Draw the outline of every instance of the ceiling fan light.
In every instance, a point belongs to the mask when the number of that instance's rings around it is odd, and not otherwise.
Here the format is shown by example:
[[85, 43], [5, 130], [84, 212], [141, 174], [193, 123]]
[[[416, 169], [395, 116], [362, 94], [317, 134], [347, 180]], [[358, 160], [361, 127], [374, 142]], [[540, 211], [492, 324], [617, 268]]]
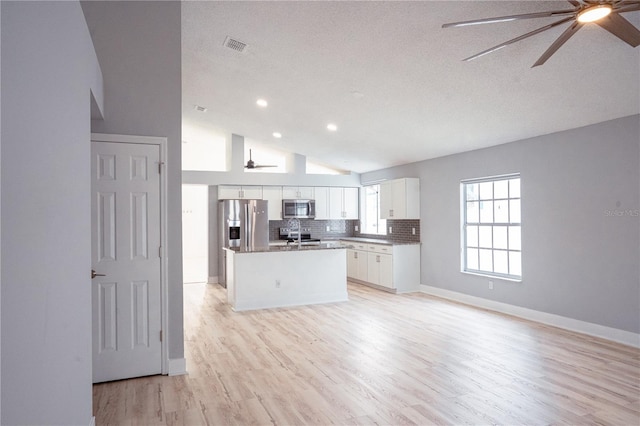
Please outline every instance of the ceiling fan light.
[[612, 9], [611, 5], [604, 4], [602, 5], [598, 5], [587, 8], [580, 12], [577, 16], [577, 21], [583, 23], [594, 22], [603, 18], [607, 16], [611, 13]]

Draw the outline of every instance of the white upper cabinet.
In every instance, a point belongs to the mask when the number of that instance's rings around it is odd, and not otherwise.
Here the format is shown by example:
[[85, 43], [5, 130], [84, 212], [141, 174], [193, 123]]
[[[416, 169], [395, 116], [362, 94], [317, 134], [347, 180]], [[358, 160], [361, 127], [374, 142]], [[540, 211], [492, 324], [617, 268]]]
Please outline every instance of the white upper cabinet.
[[344, 219], [353, 220], [359, 219], [359, 188], [350, 188], [344, 188], [343, 206], [345, 213]]
[[419, 178], [403, 178], [385, 182], [380, 184], [380, 211], [382, 219], [420, 219], [420, 199]]
[[264, 200], [268, 200], [268, 220], [282, 220], [282, 187], [278, 186], [264, 186], [262, 191]]
[[263, 199], [263, 186], [247, 186], [225, 185], [220, 185], [218, 188], [218, 199]]
[[329, 219], [342, 219], [343, 209], [343, 188], [330, 187], [329, 190]]
[[358, 219], [359, 193], [359, 188], [351, 188], [333, 187], [329, 189], [329, 219]]
[[268, 210], [269, 220], [282, 220], [282, 199], [308, 199], [316, 201], [316, 220], [357, 220], [359, 216], [359, 188], [351, 187], [313, 187], [261, 186], [219, 185], [218, 190], [218, 199], [263, 199], [269, 201]]
[[329, 208], [330, 204], [329, 195], [329, 187], [315, 187], [315, 220], [326, 220], [330, 219], [330, 213]]
[[285, 199], [310, 199], [310, 200], [314, 199], [314, 187], [292, 187], [286, 186], [282, 188], [282, 198]]

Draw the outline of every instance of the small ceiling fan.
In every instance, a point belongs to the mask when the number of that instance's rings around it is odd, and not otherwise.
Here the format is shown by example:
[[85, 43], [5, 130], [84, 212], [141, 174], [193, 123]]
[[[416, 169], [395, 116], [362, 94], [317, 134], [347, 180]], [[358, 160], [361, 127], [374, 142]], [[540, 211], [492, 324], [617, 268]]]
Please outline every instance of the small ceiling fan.
[[456, 27], [503, 22], [525, 19], [555, 17], [563, 17], [557, 21], [490, 48], [467, 58], [462, 61], [470, 61], [503, 48], [509, 45], [568, 22], [569, 26], [551, 45], [535, 63], [532, 68], [543, 64], [572, 36], [587, 23], [595, 23], [633, 47], [640, 45], [640, 31], [620, 14], [622, 13], [640, 10], [640, 0], [567, 0], [574, 9], [560, 10], [496, 17], [449, 23], [443, 24], [442, 28]]
[[274, 167], [278, 167], [275, 165], [257, 165], [252, 159], [252, 150], [250, 149], [249, 151], [250, 155], [250, 159], [248, 160], [246, 166], [245, 164], [244, 168], [251, 169], [267, 168]]

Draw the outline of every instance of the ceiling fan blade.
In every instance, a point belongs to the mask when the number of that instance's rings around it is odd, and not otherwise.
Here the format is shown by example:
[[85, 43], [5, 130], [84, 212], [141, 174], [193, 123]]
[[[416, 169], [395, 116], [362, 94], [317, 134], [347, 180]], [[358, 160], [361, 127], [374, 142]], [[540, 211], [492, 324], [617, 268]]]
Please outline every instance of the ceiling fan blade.
[[252, 168], [267, 168], [278, 167], [277, 165], [256, 165]]
[[575, 21], [559, 36], [535, 63], [532, 68], [543, 64], [572, 36], [585, 24]]
[[511, 44], [522, 40], [567, 22], [573, 20], [573, 17], [567, 17], [553, 23], [537, 29], [528, 33], [522, 35], [513, 39], [507, 41], [491, 48], [474, 55], [463, 60], [464, 61], [469, 61], [493, 52], [498, 50]]
[[613, 34], [633, 47], [636, 47], [640, 45], [640, 31], [626, 19], [617, 13], [613, 13], [601, 20], [596, 22], [601, 27]]
[[491, 23], [505, 22], [523, 19], [527, 19], [549, 17], [569, 15], [575, 15], [578, 10], [572, 9], [570, 10], [561, 10], [541, 12], [506, 16], [473, 20], [449, 23], [442, 24], [442, 28], [457, 27]]
[[630, 5], [640, 4], [640, 0], [620, 0], [615, 2], [614, 3], [614, 9], [619, 8], [617, 7], [622, 7]]
[[622, 13], [640, 10], [640, 2], [636, 2], [638, 3], [628, 3], [623, 4], [616, 8], [614, 8], [614, 11], [618, 13]]

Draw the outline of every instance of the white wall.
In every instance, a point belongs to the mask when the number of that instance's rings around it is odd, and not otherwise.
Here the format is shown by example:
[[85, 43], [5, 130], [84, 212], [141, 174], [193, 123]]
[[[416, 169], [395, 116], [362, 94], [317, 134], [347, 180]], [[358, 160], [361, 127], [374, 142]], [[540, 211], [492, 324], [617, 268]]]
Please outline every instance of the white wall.
[[170, 360], [182, 360], [184, 356], [182, 284], [181, 171], [181, 9], [179, 1], [146, 1], [138, 2], [116, 1], [86, 1], [82, 5], [104, 76], [105, 92], [105, 120], [92, 120], [92, 132], [167, 137], [168, 141], [167, 163], [164, 170], [167, 174], [168, 233], [166, 242], [168, 267], [168, 319], [169, 329], [167, 333]]
[[228, 171], [182, 171], [182, 180], [184, 184], [222, 185], [226, 184], [247, 185], [333, 186], [340, 186], [351, 187], [360, 185], [360, 175], [355, 173], [340, 175], [307, 174], [305, 169], [306, 157], [299, 154], [292, 154], [290, 172], [286, 173], [265, 173], [245, 172], [244, 165], [244, 136], [233, 134], [229, 139], [226, 155], [229, 156], [226, 160]]
[[[640, 116], [636, 115], [594, 125], [484, 149], [373, 172], [362, 175], [362, 182], [405, 176], [421, 178], [421, 284], [635, 333], [640, 333], [640, 219], [633, 212], [640, 209]], [[519, 283], [494, 279], [494, 290], [488, 290], [488, 278], [460, 273], [460, 205], [459, 184], [462, 179], [505, 174], [520, 171], [522, 182], [522, 220], [523, 280]], [[623, 212], [621, 216], [608, 216], [608, 212]]]
[[208, 248], [209, 236], [208, 225], [209, 199], [208, 195], [209, 191], [209, 187], [205, 185], [182, 185], [182, 235], [183, 257], [183, 283], [200, 283], [208, 281]]
[[1, 213], [2, 330], [1, 337], [2, 424], [89, 424], [92, 416], [91, 283], [89, 276], [91, 263], [90, 202], [90, 88], [94, 92], [96, 100], [102, 99], [101, 74], [81, 8], [78, 2], [3, 2], [1, 11], [2, 51], [2, 104]]
[[[2, 315], [2, 310], [1, 308], [2, 304], [1, 300], [2, 288], [2, 282], [1, 261], [2, 257], [1, 250], [1, 243], [0, 245], [0, 367], [2, 364], [2, 321], [1, 323]], [[1, 100], [0, 102], [0, 189], [2, 186], [2, 182], [1, 178], [2, 172], [1, 164], [2, 140], [2, 127], [1, 125], [2, 121], [1, 117], [2, 115]], [[2, 43], [1, 41], [2, 27], [1, 23], [2, 19], [0, 19], [0, 82], [2, 78], [2, 60], [1, 47]], [[0, 369], [0, 424], [2, 417], [2, 395], [1, 366]], [[1, 195], [0, 198], [0, 225], [2, 216], [1, 214], [2, 210], [1, 203]], [[0, 18], [2, 15], [2, 2], [0, 2]], [[1, 224], [0, 226], [0, 242], [2, 241]]]

